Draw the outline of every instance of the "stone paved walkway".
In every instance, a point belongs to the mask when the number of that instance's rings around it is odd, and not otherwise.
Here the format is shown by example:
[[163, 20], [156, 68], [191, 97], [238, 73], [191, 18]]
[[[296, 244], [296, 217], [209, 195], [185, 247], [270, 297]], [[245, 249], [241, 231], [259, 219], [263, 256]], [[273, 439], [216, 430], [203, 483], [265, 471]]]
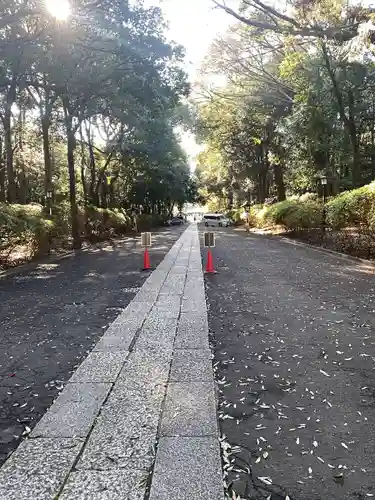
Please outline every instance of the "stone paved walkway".
[[0, 500], [140, 500], [148, 497], [152, 500], [196, 500], [200, 499], [223, 500], [223, 493], [214, 386], [210, 351], [208, 343], [208, 325], [197, 227], [193, 224], [185, 232], [145, 283], [128, 307], [120, 314], [75, 373], [61, 394], [30, 435], [0, 469]]

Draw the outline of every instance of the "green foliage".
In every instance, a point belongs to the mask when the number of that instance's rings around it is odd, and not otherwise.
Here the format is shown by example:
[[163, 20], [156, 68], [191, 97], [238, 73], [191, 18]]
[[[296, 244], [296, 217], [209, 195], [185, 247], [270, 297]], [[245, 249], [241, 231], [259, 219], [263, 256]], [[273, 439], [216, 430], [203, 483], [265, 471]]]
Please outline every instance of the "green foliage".
[[0, 250], [3, 254], [4, 251], [8, 252], [18, 246], [24, 245], [29, 247], [32, 256], [48, 251], [54, 227], [54, 222], [43, 217], [43, 207], [36, 205], [12, 205], [0, 204], [0, 225], [1, 229], [0, 236]]
[[346, 192], [334, 198], [327, 203], [327, 220], [330, 226], [335, 229], [339, 229], [356, 226], [362, 226], [375, 229], [374, 223], [375, 221], [375, 182], [373, 182], [361, 188]]
[[290, 215], [298, 210], [299, 206], [298, 202], [295, 200], [286, 200], [264, 208], [263, 220], [271, 225], [278, 225], [287, 227], [287, 220]]
[[182, 67], [184, 52], [182, 47], [165, 38], [165, 23], [160, 8], [123, 0], [73, 1], [69, 18], [65, 21], [55, 19], [46, 7], [45, 2], [27, 1], [27, 9], [22, 2], [6, 0], [0, 15], [0, 135], [0, 200], [12, 204], [43, 203], [48, 218], [52, 207], [53, 239], [66, 239], [67, 231], [71, 229], [74, 247], [79, 248], [81, 235], [86, 231], [97, 236], [128, 230], [129, 221], [119, 208], [162, 214], [197, 197], [196, 186], [191, 180], [187, 157], [181, 147], [176, 128], [191, 120], [189, 109], [181, 109], [190, 89], [186, 74]]
[[321, 227], [323, 215], [323, 208], [321, 204], [314, 202], [307, 202], [305, 203], [299, 202], [294, 208], [286, 213], [283, 226], [290, 230], [295, 231], [317, 228]]
[[[287, 200], [269, 206], [257, 205], [250, 208], [250, 223], [253, 227], [264, 228], [270, 226], [281, 226], [288, 230], [295, 231], [317, 228], [321, 227], [323, 220], [323, 203], [316, 201], [314, 193], [308, 193], [299, 197], [293, 197]], [[375, 231], [375, 181], [368, 185], [341, 194], [328, 201], [325, 206], [326, 220], [326, 226], [336, 231], [347, 228], [360, 228], [371, 231]]]
[[296, 231], [321, 227], [323, 212], [323, 205], [314, 201], [301, 201], [297, 199], [290, 199], [268, 206], [253, 206], [250, 211], [250, 225], [260, 228], [276, 226], [281, 226], [288, 230]]
[[139, 232], [150, 230], [151, 228], [156, 227], [163, 225], [166, 219], [164, 216], [156, 214], [141, 214], [137, 219], [138, 231], [141, 231]]
[[[262, 204], [267, 198], [276, 196], [280, 202], [289, 196], [311, 191], [322, 193], [321, 176], [328, 177], [327, 194], [332, 197], [345, 189], [357, 188], [371, 181], [375, 173], [375, 140], [373, 132], [375, 125], [375, 75], [373, 61], [372, 29], [366, 22], [372, 15], [371, 9], [357, 9], [340, 0], [325, 0], [321, 2], [292, 2], [290, 9], [290, 25], [283, 13], [278, 17], [277, 8], [255, 2], [243, 3], [241, 12], [249, 15], [246, 22], [237, 24], [215, 41], [206, 59], [204, 68], [211, 83], [213, 74], [226, 76], [226, 83], [219, 88], [207, 88], [207, 99], [198, 105], [197, 130], [206, 147], [198, 159], [199, 178], [202, 192], [231, 209], [241, 206], [247, 198]], [[304, 26], [302, 32], [297, 35], [295, 26]]]
[[242, 217], [243, 209], [234, 209], [227, 212], [226, 211], [226, 216], [236, 225], [240, 225], [242, 221]]
[[86, 208], [86, 228], [87, 236], [92, 239], [105, 239], [115, 235], [119, 235], [128, 232], [132, 229], [132, 219], [119, 209], [103, 209], [92, 206]]

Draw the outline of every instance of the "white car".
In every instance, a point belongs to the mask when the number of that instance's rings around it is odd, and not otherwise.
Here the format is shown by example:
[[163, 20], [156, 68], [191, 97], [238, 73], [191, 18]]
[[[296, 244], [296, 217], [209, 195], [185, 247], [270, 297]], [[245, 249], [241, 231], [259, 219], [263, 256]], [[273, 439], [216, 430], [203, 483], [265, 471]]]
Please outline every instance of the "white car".
[[205, 214], [202, 219], [202, 221], [206, 227], [211, 226], [227, 227], [230, 226], [231, 222], [224, 214]]

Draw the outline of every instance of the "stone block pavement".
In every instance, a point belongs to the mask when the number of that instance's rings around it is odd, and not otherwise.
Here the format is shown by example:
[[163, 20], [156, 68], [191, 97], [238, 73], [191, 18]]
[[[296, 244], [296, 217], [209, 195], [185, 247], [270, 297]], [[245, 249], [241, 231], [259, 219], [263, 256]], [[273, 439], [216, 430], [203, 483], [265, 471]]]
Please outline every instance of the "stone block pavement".
[[216, 409], [216, 402], [210, 349], [208, 342], [208, 323], [198, 233], [196, 224], [189, 226], [161, 263], [148, 278], [134, 299], [110, 326], [93, 350], [78, 368], [63, 391], [32, 432], [0, 469], [0, 500], [139, 500], [199, 500], [203, 499], [220, 500], [224, 499]]

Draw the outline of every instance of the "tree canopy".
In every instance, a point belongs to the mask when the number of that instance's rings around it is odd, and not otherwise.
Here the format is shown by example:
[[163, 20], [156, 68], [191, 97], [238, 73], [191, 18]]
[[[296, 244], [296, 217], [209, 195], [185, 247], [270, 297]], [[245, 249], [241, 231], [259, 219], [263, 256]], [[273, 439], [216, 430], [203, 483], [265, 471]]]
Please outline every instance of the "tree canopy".
[[[213, 44], [202, 69], [213, 84], [202, 89], [202, 96], [197, 106], [197, 132], [205, 147], [199, 158], [197, 170], [203, 190], [217, 203], [226, 208], [251, 202], [261, 202], [270, 197], [285, 199], [286, 193], [295, 194], [319, 190], [321, 177], [328, 177], [330, 194], [365, 184], [375, 178], [375, 70], [372, 44], [375, 30], [372, 20], [372, 10], [357, 6], [350, 8], [342, 0], [300, 1], [289, 4], [286, 13], [276, 10], [271, 4], [255, 0], [245, 0], [240, 11], [236, 12], [219, 2], [214, 2], [228, 12], [237, 22]], [[225, 76], [225, 85], [214, 84]]]
[[69, 17], [65, 20], [54, 18], [41, 0], [3, 0], [0, 19], [0, 202], [17, 203], [43, 202], [47, 209], [69, 197], [72, 215], [72, 231], [75, 244], [79, 246], [77, 216], [78, 206], [119, 207], [150, 212], [171, 210], [174, 204], [182, 204], [192, 190], [186, 155], [181, 148], [175, 131], [182, 115], [179, 111], [189, 93], [189, 85], [183, 68], [184, 52], [182, 47], [166, 40], [164, 35], [165, 25], [161, 10], [156, 7], [145, 8], [142, 3], [119, 0], [71, 0]]

